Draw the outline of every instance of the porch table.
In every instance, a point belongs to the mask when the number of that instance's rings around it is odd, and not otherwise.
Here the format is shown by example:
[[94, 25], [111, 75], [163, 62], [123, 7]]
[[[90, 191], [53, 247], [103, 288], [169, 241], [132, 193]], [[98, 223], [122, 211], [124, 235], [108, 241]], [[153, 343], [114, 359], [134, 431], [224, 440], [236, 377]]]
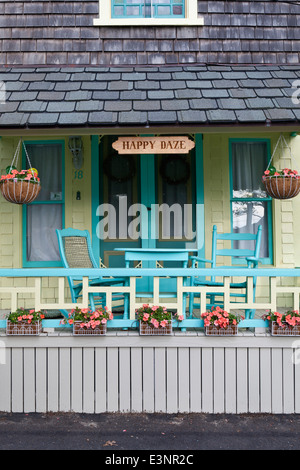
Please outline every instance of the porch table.
[[198, 253], [198, 249], [176, 248], [129, 248], [115, 248], [114, 251], [119, 251], [124, 252], [125, 256], [125, 267], [128, 268], [130, 261], [152, 261], [156, 262], [161, 261], [182, 261], [182, 267], [188, 267], [189, 253]]
[[[157, 262], [162, 261], [181, 262], [183, 268], [188, 268], [188, 264], [190, 253], [197, 253], [198, 249], [176, 248], [129, 248], [126, 247], [122, 248], [115, 248], [115, 251], [124, 252], [125, 258], [125, 267], [130, 268], [130, 261], [149, 262]], [[151, 297], [155, 303], [158, 303], [160, 298], [177, 298], [177, 291], [176, 286], [172, 291], [164, 292], [166, 291], [161, 292], [159, 286], [159, 275], [153, 277], [153, 287], [151, 292], [142, 292], [136, 293], [136, 297]], [[182, 310], [185, 318], [186, 306], [186, 294], [184, 294], [182, 300]], [[183, 277], [183, 285], [187, 286], [187, 277]], [[160, 267], [154, 266], [159, 270]]]

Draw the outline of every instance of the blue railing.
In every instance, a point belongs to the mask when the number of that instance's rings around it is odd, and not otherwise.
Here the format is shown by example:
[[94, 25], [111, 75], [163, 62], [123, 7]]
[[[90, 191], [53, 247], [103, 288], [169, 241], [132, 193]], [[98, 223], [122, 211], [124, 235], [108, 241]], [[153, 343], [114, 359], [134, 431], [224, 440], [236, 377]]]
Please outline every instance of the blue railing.
[[[289, 269], [271, 268], [252, 268], [254, 269], [234, 267], [226, 268], [219, 267], [220, 268], [121, 268], [77, 269], [55, 268], [34, 268], [12, 269], [0, 269], [0, 278], [45, 278], [52, 277], [59, 278], [71, 276], [78, 277], [95, 277], [95, 276], [135, 278], [142, 277], [171, 277], [175, 278], [180, 277], [185, 278], [193, 276], [205, 277], [209, 276], [220, 277], [243, 277], [272, 278], [276, 277], [280, 278], [284, 277], [295, 278], [300, 277], [300, 268]], [[108, 328], [137, 328], [137, 323], [135, 319], [112, 319], [108, 323]], [[187, 318], [180, 323], [174, 319], [174, 327], [179, 327], [180, 329], [191, 328], [203, 328], [203, 320], [196, 318]], [[260, 318], [240, 320], [239, 328], [258, 327], [267, 327], [269, 323]], [[70, 325], [62, 325], [59, 319], [45, 319], [42, 323], [43, 328], [70, 328]], [[0, 328], [6, 328], [6, 320], [0, 320]]]

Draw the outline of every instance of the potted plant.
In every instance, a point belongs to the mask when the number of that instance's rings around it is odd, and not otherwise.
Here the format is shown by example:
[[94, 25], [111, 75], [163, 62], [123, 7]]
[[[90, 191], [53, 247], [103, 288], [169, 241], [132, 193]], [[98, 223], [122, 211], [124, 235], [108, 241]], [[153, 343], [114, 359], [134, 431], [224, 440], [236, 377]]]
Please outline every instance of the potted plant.
[[237, 335], [238, 331], [238, 324], [241, 318], [222, 309], [218, 306], [215, 307], [212, 307], [209, 311], [202, 313], [201, 316], [204, 320], [205, 335], [210, 336], [225, 336], [223, 335], [233, 336]]
[[281, 170], [277, 170], [274, 166], [270, 166], [264, 173], [262, 179], [265, 186], [267, 192], [270, 197], [277, 199], [287, 199], [292, 198], [298, 195], [300, 191], [300, 176], [297, 170], [292, 170], [288, 168], [285, 168]]
[[[143, 304], [143, 306], [136, 310], [137, 318], [139, 322], [139, 329], [140, 335], [171, 335], [173, 330], [172, 327], [172, 312], [168, 311], [165, 307], [161, 306], [152, 306], [151, 308], [149, 304]], [[178, 315], [176, 312], [173, 317], [179, 321], [183, 321], [183, 315]]]
[[272, 336], [296, 336], [300, 335], [300, 315], [298, 310], [289, 310], [284, 313], [274, 312], [270, 312], [263, 317], [264, 319], [269, 321], [269, 326], [270, 332]]
[[81, 308], [77, 307], [71, 311], [67, 319], [62, 320], [62, 323], [68, 323], [73, 326], [73, 335], [85, 336], [88, 335], [106, 335], [107, 329], [107, 321], [113, 319], [113, 315], [108, 309], [107, 307], [96, 309], [98, 310], [93, 311], [89, 308], [79, 309]]
[[23, 308], [19, 308], [14, 312], [9, 313], [6, 318], [7, 319], [6, 334], [9, 335], [39, 335], [42, 330], [42, 320], [46, 316], [40, 311], [35, 311], [34, 309], [26, 310]]
[[6, 167], [7, 174], [1, 176], [0, 181], [0, 189], [4, 198], [9, 202], [17, 204], [27, 204], [35, 200], [41, 190], [40, 181], [37, 170], [35, 168], [31, 168], [27, 170], [23, 170], [19, 171], [14, 167]]

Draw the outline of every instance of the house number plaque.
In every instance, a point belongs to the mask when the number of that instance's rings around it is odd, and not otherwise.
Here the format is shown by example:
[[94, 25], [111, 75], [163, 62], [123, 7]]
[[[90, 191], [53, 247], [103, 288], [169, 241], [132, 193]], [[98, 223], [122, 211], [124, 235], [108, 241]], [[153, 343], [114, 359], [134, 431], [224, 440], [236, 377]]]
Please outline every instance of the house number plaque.
[[181, 154], [188, 153], [196, 144], [186, 136], [170, 136], [168, 137], [119, 137], [118, 140], [113, 143], [112, 146], [119, 154], [161, 154], [165, 153], [170, 154]]

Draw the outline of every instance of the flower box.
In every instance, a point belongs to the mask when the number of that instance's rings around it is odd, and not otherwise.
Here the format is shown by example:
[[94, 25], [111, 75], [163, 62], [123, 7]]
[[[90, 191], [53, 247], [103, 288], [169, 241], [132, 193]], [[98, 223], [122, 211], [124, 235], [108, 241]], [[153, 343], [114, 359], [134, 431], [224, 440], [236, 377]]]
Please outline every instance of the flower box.
[[107, 331], [107, 327], [106, 323], [95, 326], [94, 328], [85, 326], [81, 321], [74, 321], [73, 326], [73, 335], [80, 336], [92, 336], [90, 335], [96, 336], [96, 335], [100, 336], [105, 336]]
[[284, 313], [275, 312], [271, 312], [271, 311], [267, 314], [263, 316], [263, 319], [269, 321], [269, 329], [271, 336], [296, 336], [300, 335], [300, 315], [298, 310], [291, 310]]
[[19, 308], [14, 312], [10, 312], [6, 317], [7, 321], [6, 332], [7, 335], [14, 335], [18, 336], [25, 335], [38, 336], [42, 331], [42, 319], [46, 317], [43, 312], [39, 311], [35, 311], [34, 309], [26, 310], [23, 308]]
[[139, 334], [143, 336], [154, 336], [164, 335], [162, 336], [172, 335], [173, 333], [172, 323], [168, 323], [165, 327], [160, 326], [156, 327], [152, 324], [150, 324], [140, 321], [139, 324]]
[[201, 317], [204, 318], [204, 328], [206, 336], [236, 336], [238, 333], [238, 325], [240, 318], [237, 316], [224, 310], [218, 306], [210, 308], [212, 309], [201, 314]]
[[6, 334], [6, 335], [17, 336], [22, 336], [26, 335], [31, 336], [38, 336], [42, 331], [42, 323], [39, 319], [36, 323], [32, 324], [28, 323], [26, 320], [18, 322], [19, 323], [14, 323], [8, 320], [7, 319]]
[[[173, 331], [172, 326], [172, 312], [168, 311], [166, 307], [160, 306], [152, 306], [151, 308], [149, 304], [143, 304], [143, 306], [136, 310], [137, 318], [139, 322], [139, 329], [140, 335], [172, 335]], [[179, 315], [179, 314], [175, 312], [174, 317], [178, 322], [183, 320], [183, 315]]]
[[208, 336], [236, 336], [238, 333], [238, 326], [236, 325], [230, 325], [225, 328], [223, 328], [213, 325], [209, 325], [205, 327], [205, 335]]
[[80, 309], [78, 306], [69, 313], [68, 318], [66, 318], [61, 321], [62, 324], [69, 324], [73, 326], [73, 335], [76, 336], [105, 336], [107, 331], [107, 321], [113, 319], [112, 312], [108, 311], [107, 307], [102, 308], [102, 307], [93, 312], [90, 308], [86, 308]]
[[283, 326], [277, 325], [279, 324], [275, 321], [271, 321], [269, 325], [269, 329], [271, 336], [300, 336], [300, 325], [291, 326], [286, 324]]

